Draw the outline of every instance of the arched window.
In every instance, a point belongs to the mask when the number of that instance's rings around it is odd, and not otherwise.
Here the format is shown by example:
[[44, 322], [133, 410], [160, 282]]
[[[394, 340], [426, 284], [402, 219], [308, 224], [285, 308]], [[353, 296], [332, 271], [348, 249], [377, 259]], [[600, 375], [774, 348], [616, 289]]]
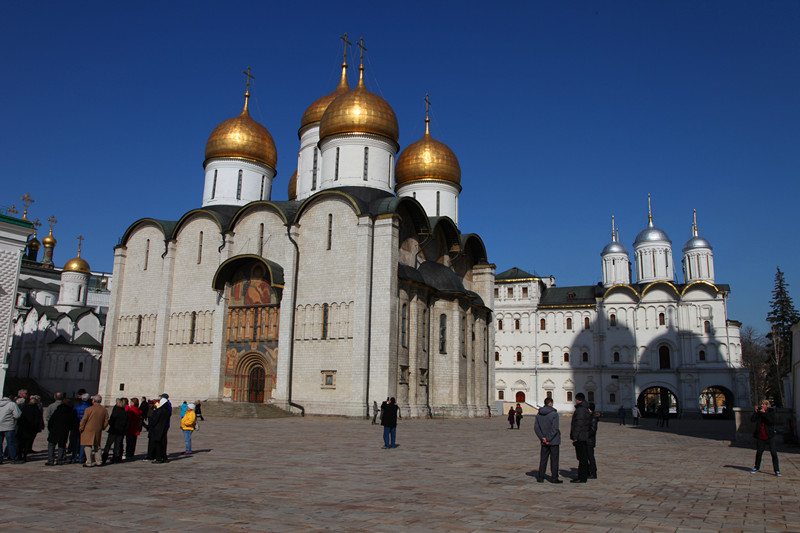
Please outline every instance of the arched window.
[[705, 333], [711, 333], [711, 326], [710, 321], [705, 321], [704, 324], [704, 329]]
[[340, 149], [338, 146], [336, 149], [335, 166], [334, 181], [338, 181], [339, 173], [339, 163]]
[[328, 339], [329, 320], [330, 310], [329, 306], [326, 302], [322, 307], [322, 326], [321, 339]]
[[329, 213], [328, 220], [328, 229], [327, 246], [327, 250], [331, 250], [332, 244], [332, 233], [333, 215]]
[[364, 150], [364, 155], [363, 176], [363, 180], [366, 181], [368, 180], [368, 171], [369, 151], [369, 147], [365, 147]]
[[427, 310], [422, 310], [422, 325], [421, 329], [422, 347], [423, 352], [427, 352]]
[[501, 331], [502, 331], [503, 327], [503, 321], [504, 320], [500, 319], [498, 321], [498, 330]]
[[439, 353], [444, 354], [446, 353], [446, 346], [447, 324], [447, 318], [446, 314], [440, 314], [439, 335]]
[[215, 199], [215, 195], [217, 180], [218, 170], [216, 169], [215, 168], [212, 186], [211, 199]]
[[543, 364], [549, 364], [550, 362], [550, 355], [548, 351], [543, 351], [541, 355]]
[[658, 317], [659, 323], [659, 325], [665, 325], [665, 314], [663, 313], [659, 313]]
[[619, 352], [614, 352], [613, 355], [613, 361], [616, 362], [620, 362], [620, 356]]
[[144, 266], [143, 270], [147, 270], [148, 266], [149, 256], [150, 240], [148, 239], [147, 238], [146, 242]]
[[264, 234], [264, 225], [265, 224], [261, 223], [259, 229], [259, 256], [263, 256]]
[[518, 362], [522, 362], [522, 353], [518, 351], [517, 353], [516, 351], [516, 361]]
[[[195, 344], [195, 338], [197, 322], [197, 312], [192, 312], [191, 316], [190, 331], [190, 335], [189, 344]], [[255, 336], [256, 327], [254, 325], [254, 338]]]
[[436, 191], [436, 216], [440, 216], [440, 203], [441, 205], [440, 198], [440, 191]]
[[571, 391], [567, 391], [566, 394], [566, 400], [571, 403], [573, 400], [573, 392]]
[[698, 356], [699, 360], [701, 361], [705, 361], [706, 359], [706, 354], [704, 350], [700, 350]]
[[78, 368], [78, 372], [82, 372], [83, 370], [84, 364], [83, 362], [79, 362]]
[[519, 319], [515, 319], [515, 330], [519, 330], [520, 328], [520, 321]]
[[669, 347], [664, 345], [660, 347], [658, 352], [659, 354], [659, 369], [670, 369], [671, 365], [670, 364], [670, 352]]
[[549, 398], [553, 399], [553, 395], [552, 391], [546, 391], [546, 397]]
[[199, 233], [198, 249], [197, 264], [201, 264], [202, 260], [203, 238], [203, 233], [201, 230]]
[[570, 361], [570, 354], [567, 352], [566, 351], [563, 355], [564, 357], [564, 361], [565, 363], [569, 363]]
[[69, 362], [65, 362], [64, 368], [64, 372], [68, 372], [69, 368]]
[[567, 318], [566, 321], [566, 329], [568, 330], [572, 330], [572, 318]]
[[582, 361], [586, 363], [587, 362], [589, 362], [589, 356], [588, 352], [583, 352], [582, 355]]
[[499, 352], [496, 351], [495, 354], [495, 361], [498, 362], [500, 361], [500, 356]]
[[237, 192], [236, 197], [237, 200], [240, 200], [241, 198], [242, 187], [243, 171], [240, 169], [238, 172]]
[[540, 331], [545, 331], [546, 327], [546, 321], [543, 317], [540, 321]]
[[260, 190], [260, 194], [259, 198], [262, 200], [264, 200], [265, 180], [265, 175], [262, 175], [261, 186]]
[[611, 314], [609, 317], [610, 326], [613, 327], [617, 326], [616, 325], [616, 316], [615, 314]]
[[136, 332], [135, 345], [140, 345], [141, 341], [142, 327], [143, 318], [141, 314], [137, 318], [137, 328]]
[[315, 190], [317, 185], [318, 160], [318, 152], [316, 148], [314, 148], [313, 156], [312, 171], [312, 190]]
[[611, 392], [613, 393], [609, 393], [609, 402], [613, 404], [616, 403], [616, 397], [615, 393]]
[[407, 347], [407, 305], [403, 304], [401, 308], [401, 347]]
[[584, 329], [588, 330], [589, 328], [590, 330], [590, 319], [587, 317], [585, 317], [584, 320]]
[[594, 402], [594, 391], [587, 391], [587, 400], [590, 402]]
[[461, 355], [466, 357], [466, 317], [462, 315], [461, 319], [460, 340], [461, 351]]

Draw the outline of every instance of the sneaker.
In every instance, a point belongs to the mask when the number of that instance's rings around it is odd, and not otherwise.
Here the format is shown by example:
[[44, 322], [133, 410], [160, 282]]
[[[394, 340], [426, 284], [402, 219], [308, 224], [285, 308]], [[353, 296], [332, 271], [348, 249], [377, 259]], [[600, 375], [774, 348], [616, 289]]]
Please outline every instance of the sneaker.
[[758, 468], [754, 468], [750, 470], [750, 473], [753, 474], [759, 472], [759, 469]]
[[122, 459], [122, 461], [126, 460], [127, 459], [126, 455], [123, 455], [121, 459]]
[[775, 474], [777, 477], [781, 477], [782, 475], [780, 471], [776, 471]]

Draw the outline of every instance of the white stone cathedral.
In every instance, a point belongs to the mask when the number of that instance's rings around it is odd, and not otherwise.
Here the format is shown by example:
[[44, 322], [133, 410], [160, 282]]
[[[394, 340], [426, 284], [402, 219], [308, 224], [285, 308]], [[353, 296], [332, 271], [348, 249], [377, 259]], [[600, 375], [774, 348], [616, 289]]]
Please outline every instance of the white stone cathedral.
[[152, 396], [167, 391], [174, 399], [272, 403], [289, 411], [365, 417], [374, 403], [396, 396], [404, 416], [446, 415], [460, 417], [486, 415], [492, 400], [493, 362], [489, 354], [494, 343], [491, 312], [494, 272], [480, 237], [459, 231], [458, 212], [461, 172], [453, 151], [431, 137], [426, 124], [425, 136], [398, 155], [399, 123], [389, 103], [365, 88], [362, 59], [357, 86], [350, 90], [345, 61], [338, 88], [309, 105], [300, 122], [298, 166], [288, 185], [288, 201], [272, 201], [278, 151], [268, 130], [252, 119], [248, 111], [249, 83], [242, 114], [221, 123], [210, 135], [205, 150], [205, 181], [201, 206], [170, 221], [145, 217], [131, 224], [115, 249], [114, 284], [104, 344], [100, 391], [106, 399], [125, 394]]
[[734, 407], [749, 407], [749, 372], [742, 365], [739, 323], [729, 319], [726, 309], [730, 286], [715, 282], [712, 246], [698, 234], [695, 217], [690, 238], [683, 249], [683, 284], [675, 280], [671, 242], [665, 232], [655, 227], [650, 213], [647, 227], [638, 234], [633, 244], [636, 282], [632, 282], [630, 258], [612, 222], [612, 238], [601, 254], [602, 282], [595, 285], [556, 287], [554, 277], [542, 277], [514, 268], [496, 276], [494, 300], [496, 313], [495, 362], [495, 400], [542, 405], [545, 398], [551, 396], [557, 409], [572, 411], [575, 393], [582, 392], [603, 411], [630, 410], [635, 403], [644, 415], [653, 415], [662, 404], [673, 415], [732, 416]]

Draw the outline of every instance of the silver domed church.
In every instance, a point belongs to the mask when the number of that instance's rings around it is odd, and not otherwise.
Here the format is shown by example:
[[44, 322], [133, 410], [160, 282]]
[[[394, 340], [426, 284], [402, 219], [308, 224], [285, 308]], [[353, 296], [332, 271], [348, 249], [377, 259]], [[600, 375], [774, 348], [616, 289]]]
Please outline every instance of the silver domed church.
[[429, 143], [430, 133], [398, 155], [399, 125], [391, 105], [364, 85], [363, 49], [358, 83], [353, 90], [348, 83], [346, 53], [340, 82], [333, 92], [314, 101], [302, 115], [298, 134], [300, 142], [297, 170], [288, 182], [288, 201], [272, 200], [278, 151], [267, 129], [253, 120], [248, 111], [249, 84], [241, 114], [218, 125], [210, 135], [205, 151], [203, 205], [171, 221], [145, 217], [130, 225], [115, 250], [114, 287], [105, 343], [100, 391], [108, 398], [125, 393], [150, 396], [166, 391], [178, 401], [201, 398], [213, 401], [271, 403], [289, 411], [365, 417], [374, 402], [396, 396], [404, 416], [423, 417], [429, 414], [464, 417], [484, 415], [490, 407], [493, 378], [491, 310], [494, 270], [479, 236], [460, 232], [456, 215], [461, 172], [453, 152], [442, 143]]
[[653, 223], [652, 211], [648, 209], [648, 224], [633, 241], [636, 282], [632, 282], [631, 262], [612, 219], [611, 241], [601, 252], [602, 281], [595, 285], [556, 287], [554, 276], [545, 277], [514, 269], [497, 274], [495, 288], [496, 331], [495, 362], [495, 400], [541, 405], [546, 397], [552, 397], [557, 408], [571, 412], [575, 393], [582, 392], [603, 411], [629, 410], [636, 404], [645, 416], [654, 415], [662, 405], [673, 415], [733, 416], [733, 409], [749, 407], [749, 371], [743, 367], [739, 323], [727, 317], [727, 301], [731, 287], [715, 282], [712, 246], [699, 236], [695, 214], [691, 237], [683, 249], [683, 283], [676, 282], [670, 238]]

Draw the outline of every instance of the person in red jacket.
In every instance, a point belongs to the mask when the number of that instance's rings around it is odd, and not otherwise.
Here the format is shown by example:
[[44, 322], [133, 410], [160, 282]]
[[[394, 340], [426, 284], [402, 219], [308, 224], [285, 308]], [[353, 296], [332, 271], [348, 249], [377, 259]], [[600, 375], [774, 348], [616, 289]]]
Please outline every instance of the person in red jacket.
[[139, 400], [135, 397], [130, 400], [130, 404], [126, 412], [128, 417], [129, 423], [125, 436], [125, 450], [122, 457], [123, 461], [129, 458], [133, 460], [135, 455], [137, 439], [141, 429], [141, 411], [139, 408]]

